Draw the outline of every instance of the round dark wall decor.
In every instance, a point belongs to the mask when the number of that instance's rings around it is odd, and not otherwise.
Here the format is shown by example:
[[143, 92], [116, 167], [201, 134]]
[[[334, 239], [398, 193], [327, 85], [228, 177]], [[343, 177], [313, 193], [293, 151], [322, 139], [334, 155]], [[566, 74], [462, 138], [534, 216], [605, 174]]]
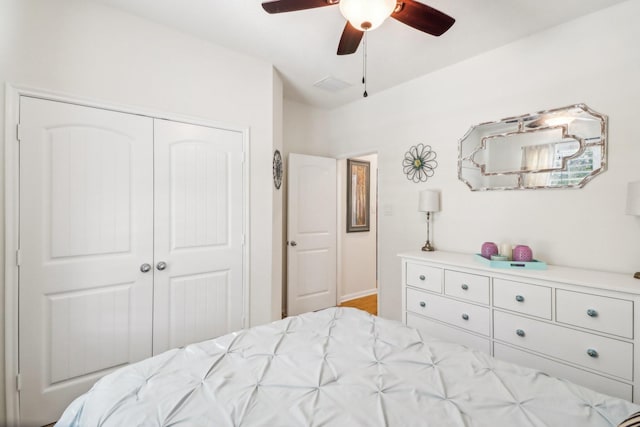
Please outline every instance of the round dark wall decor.
[[432, 177], [437, 166], [437, 162], [436, 160], [437, 154], [433, 151], [429, 145], [418, 144], [418, 145], [411, 147], [405, 154], [403, 161], [403, 171], [407, 178], [407, 179], [417, 183], [427, 181], [428, 178]]
[[275, 150], [273, 157], [273, 166], [272, 164], [274, 185], [276, 189], [280, 189], [282, 183], [283, 171], [283, 166], [281, 154], [279, 150]]

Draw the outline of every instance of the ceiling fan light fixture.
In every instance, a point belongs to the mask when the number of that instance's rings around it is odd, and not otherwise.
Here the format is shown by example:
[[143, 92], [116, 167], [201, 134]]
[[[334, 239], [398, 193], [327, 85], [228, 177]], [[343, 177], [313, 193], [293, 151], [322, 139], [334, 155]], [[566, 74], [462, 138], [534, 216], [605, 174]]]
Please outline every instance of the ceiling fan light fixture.
[[397, 0], [341, 0], [339, 6], [341, 13], [350, 23], [354, 27], [362, 31], [367, 31], [375, 29], [383, 23], [393, 12], [396, 7]]

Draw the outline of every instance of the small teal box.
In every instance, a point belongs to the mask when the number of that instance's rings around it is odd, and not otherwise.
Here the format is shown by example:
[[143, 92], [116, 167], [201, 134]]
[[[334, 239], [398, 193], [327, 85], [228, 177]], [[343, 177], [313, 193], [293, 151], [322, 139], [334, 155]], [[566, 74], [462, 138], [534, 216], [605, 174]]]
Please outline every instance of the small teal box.
[[494, 268], [516, 269], [537, 270], [547, 270], [547, 265], [545, 262], [537, 260], [533, 260], [529, 262], [517, 261], [497, 261], [484, 258], [481, 254], [475, 254], [475, 259], [482, 264], [489, 267]]

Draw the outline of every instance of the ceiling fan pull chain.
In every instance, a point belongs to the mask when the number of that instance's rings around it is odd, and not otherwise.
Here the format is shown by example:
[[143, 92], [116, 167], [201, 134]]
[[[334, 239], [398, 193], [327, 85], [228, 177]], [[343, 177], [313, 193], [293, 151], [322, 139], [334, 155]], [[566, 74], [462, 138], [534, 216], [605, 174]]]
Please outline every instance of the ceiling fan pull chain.
[[367, 71], [367, 33], [365, 30], [364, 34], [363, 47], [363, 75], [362, 82], [364, 86], [364, 90], [363, 97], [368, 97], [367, 88], [367, 81], [366, 77]]

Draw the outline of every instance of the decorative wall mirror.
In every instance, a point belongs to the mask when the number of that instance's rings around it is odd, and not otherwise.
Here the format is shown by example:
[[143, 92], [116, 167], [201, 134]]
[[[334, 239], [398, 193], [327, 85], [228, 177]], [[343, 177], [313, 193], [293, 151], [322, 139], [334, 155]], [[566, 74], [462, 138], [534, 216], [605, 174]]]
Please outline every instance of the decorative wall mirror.
[[513, 117], [472, 126], [459, 142], [458, 177], [473, 191], [519, 189], [562, 188], [580, 188], [597, 175], [606, 170], [607, 116], [598, 113], [583, 104]]

